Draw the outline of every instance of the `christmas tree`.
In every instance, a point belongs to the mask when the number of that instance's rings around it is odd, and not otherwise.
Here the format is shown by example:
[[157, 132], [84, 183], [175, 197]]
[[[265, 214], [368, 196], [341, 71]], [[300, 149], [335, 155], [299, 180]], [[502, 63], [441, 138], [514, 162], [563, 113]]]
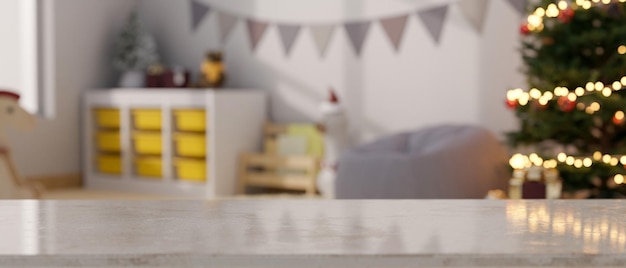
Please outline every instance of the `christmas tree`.
[[137, 71], [146, 69], [151, 64], [159, 60], [156, 44], [152, 36], [145, 32], [141, 26], [137, 11], [132, 11], [124, 27], [119, 35], [115, 45], [115, 53], [113, 63], [116, 68], [121, 71]]
[[626, 127], [624, 116], [626, 108], [626, 33], [625, 0], [587, 0], [565, 1], [541, 0], [529, 5], [529, 15], [520, 30], [522, 34], [521, 51], [524, 65], [523, 70], [530, 89], [512, 89], [507, 92], [507, 105], [515, 111], [520, 123], [519, 131], [508, 133], [508, 140], [514, 148], [530, 148], [534, 153], [524, 157], [525, 166], [535, 165], [558, 169], [563, 180], [564, 191], [588, 189], [591, 197], [626, 197], [626, 185], [622, 185], [626, 171]]

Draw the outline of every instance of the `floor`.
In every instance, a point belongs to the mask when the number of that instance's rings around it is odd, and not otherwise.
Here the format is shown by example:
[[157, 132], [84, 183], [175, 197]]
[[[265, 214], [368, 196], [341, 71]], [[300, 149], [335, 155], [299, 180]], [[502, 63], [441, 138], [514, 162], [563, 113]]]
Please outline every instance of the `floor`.
[[[170, 197], [164, 196], [143, 194], [98, 190], [91, 190], [79, 188], [70, 188], [68, 189], [58, 189], [45, 192], [42, 199], [53, 200], [170, 200], [193, 199], [191, 198]], [[274, 193], [270, 194], [261, 194], [236, 196], [226, 199], [319, 199], [319, 197], [310, 197], [298, 194]]]
[[90, 190], [78, 188], [72, 188], [68, 189], [61, 189], [46, 191], [43, 196], [43, 199], [58, 200], [82, 200], [86, 199], [97, 200], [158, 200], [173, 199], [166, 197], [162, 196], [130, 193], [118, 192], [99, 190]]

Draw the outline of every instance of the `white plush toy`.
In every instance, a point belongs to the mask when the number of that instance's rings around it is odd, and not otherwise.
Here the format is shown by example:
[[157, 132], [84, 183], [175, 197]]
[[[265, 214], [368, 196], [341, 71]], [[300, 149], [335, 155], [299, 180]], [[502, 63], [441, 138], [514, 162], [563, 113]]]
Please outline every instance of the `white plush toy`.
[[339, 159], [341, 155], [350, 145], [350, 141], [348, 123], [347, 117], [344, 110], [341, 106], [335, 93], [331, 88], [329, 99], [321, 104], [320, 109], [322, 116], [319, 125], [320, 130], [324, 133], [324, 157], [322, 160], [322, 165], [317, 180], [318, 188], [323, 197], [328, 198], [335, 198], [335, 182], [337, 174], [337, 168]]
[[41, 193], [40, 187], [26, 182], [22, 179], [17, 170], [12, 158], [6, 133], [9, 128], [26, 131], [33, 128], [36, 124], [36, 118], [19, 106], [19, 95], [12, 92], [0, 90], [0, 199], [22, 199], [39, 198]]

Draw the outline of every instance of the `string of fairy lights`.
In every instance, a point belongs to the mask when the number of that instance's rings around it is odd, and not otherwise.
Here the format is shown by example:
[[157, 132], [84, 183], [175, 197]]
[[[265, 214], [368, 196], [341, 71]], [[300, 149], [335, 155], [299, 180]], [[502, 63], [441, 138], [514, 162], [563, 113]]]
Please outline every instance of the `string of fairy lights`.
[[549, 4], [546, 8], [540, 7], [536, 8], [527, 18], [527, 26], [529, 31], [541, 31], [544, 27], [544, 18], [558, 18], [566, 20], [573, 16], [573, 9], [579, 8], [588, 9], [595, 5], [603, 4], [606, 5], [615, 2], [626, 2], [626, 0], [577, 0], [573, 3], [563, 0], [561, 0], [556, 3]]
[[[585, 87], [578, 87], [574, 89], [570, 89], [566, 87], [556, 87], [552, 90], [547, 90], [543, 93], [539, 90], [535, 88], [525, 91], [519, 88], [508, 90], [506, 95], [508, 107], [513, 107], [517, 105], [526, 106], [532, 101], [536, 100], [539, 105], [546, 106], [551, 101], [556, 100], [568, 102], [576, 106], [572, 106], [584, 111], [589, 114], [593, 114], [599, 111], [601, 107], [598, 102], [585, 103], [581, 102], [577, 103], [578, 98], [589, 95], [599, 93], [604, 97], [609, 97], [615, 92], [626, 88], [626, 76], [623, 76], [619, 81], [615, 81], [609, 85], [606, 85], [600, 81], [586, 83]], [[621, 123], [624, 119], [624, 111], [616, 111], [614, 118], [615, 123]]]
[[[514, 169], [519, 170], [532, 167], [533, 166], [539, 166], [548, 169], [553, 169], [557, 167], [558, 163], [561, 163], [576, 168], [589, 168], [595, 164], [603, 163], [603, 164], [615, 167], [619, 165], [626, 167], [626, 155], [617, 155], [603, 154], [597, 150], [591, 157], [584, 157], [568, 155], [562, 152], [557, 155], [556, 159], [544, 159], [535, 153], [528, 155], [521, 154], [519, 153], [512, 156], [509, 161], [509, 165]], [[623, 184], [625, 181], [626, 175], [618, 174], [613, 177], [616, 184]]]
[[585, 87], [578, 87], [572, 90], [565, 87], [556, 87], [552, 90], [548, 90], [542, 93], [539, 89], [533, 88], [526, 92], [520, 88], [512, 89], [507, 92], [507, 100], [513, 101], [517, 101], [519, 105], [523, 106], [527, 105], [529, 101], [536, 99], [540, 104], [545, 105], [550, 101], [562, 96], [573, 102], [579, 97], [592, 94], [595, 92], [600, 92], [605, 97], [610, 97], [615, 91], [619, 91], [626, 87], [626, 76], [623, 76], [619, 81], [615, 81], [609, 86], [600, 81], [586, 83]]

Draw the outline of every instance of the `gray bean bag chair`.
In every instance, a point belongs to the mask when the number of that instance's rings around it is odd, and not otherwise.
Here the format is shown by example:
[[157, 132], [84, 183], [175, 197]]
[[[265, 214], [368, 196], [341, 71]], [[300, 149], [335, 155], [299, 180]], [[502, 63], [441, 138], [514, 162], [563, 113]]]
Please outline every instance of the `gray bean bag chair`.
[[484, 198], [490, 189], [505, 189], [510, 175], [506, 168], [508, 157], [507, 151], [492, 132], [478, 126], [447, 125], [428, 128], [414, 132], [397, 134], [350, 150], [343, 154], [339, 162], [335, 190], [337, 199], [441, 199]]

